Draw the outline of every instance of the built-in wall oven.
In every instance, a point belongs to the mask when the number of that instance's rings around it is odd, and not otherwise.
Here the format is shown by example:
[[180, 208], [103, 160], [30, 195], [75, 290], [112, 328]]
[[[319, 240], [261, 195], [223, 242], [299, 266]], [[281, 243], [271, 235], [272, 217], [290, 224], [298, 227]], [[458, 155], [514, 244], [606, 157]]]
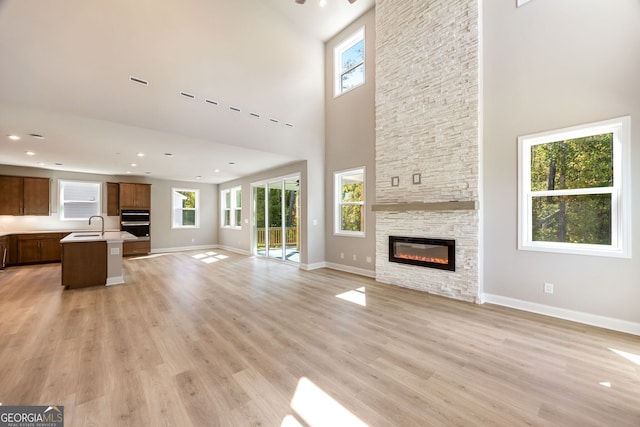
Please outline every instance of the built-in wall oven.
[[121, 215], [121, 230], [132, 234], [140, 240], [150, 239], [150, 210], [122, 210]]

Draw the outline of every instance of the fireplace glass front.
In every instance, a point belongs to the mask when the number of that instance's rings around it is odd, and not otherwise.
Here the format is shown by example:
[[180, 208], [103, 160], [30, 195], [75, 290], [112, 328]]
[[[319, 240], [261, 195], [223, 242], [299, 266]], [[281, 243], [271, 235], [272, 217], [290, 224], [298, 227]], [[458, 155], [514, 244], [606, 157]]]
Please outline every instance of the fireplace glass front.
[[389, 261], [394, 262], [434, 268], [455, 271], [455, 240], [424, 238], [396, 236], [389, 236]]

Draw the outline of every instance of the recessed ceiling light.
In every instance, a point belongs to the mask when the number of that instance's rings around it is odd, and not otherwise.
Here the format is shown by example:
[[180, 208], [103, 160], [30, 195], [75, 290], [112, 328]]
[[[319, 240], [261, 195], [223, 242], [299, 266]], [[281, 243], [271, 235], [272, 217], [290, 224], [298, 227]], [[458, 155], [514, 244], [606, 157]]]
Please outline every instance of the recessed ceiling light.
[[31, 151], [25, 151], [25, 155], [26, 154], [30, 156], [32, 156], [36, 154], [35, 152]]
[[130, 165], [131, 167], [135, 167], [138, 165], [135, 163], [131, 163]]
[[129, 171], [126, 171], [127, 174], [131, 174], [133, 172]]
[[140, 152], [139, 152], [135, 154], [139, 157], [144, 157], [144, 153]]
[[221, 171], [219, 169], [215, 169], [214, 171], [215, 173], [219, 173]]
[[14, 141], [20, 140], [21, 139], [18, 135], [11, 134], [7, 135], [9, 139], [10, 139]]
[[44, 166], [46, 164], [43, 162], [38, 162], [37, 164], [40, 166]]
[[42, 135], [40, 134], [30, 133], [32, 134], [28, 134], [32, 137], [38, 139], [44, 139], [46, 138]]
[[197, 181], [198, 180], [202, 179], [202, 176], [196, 176]]

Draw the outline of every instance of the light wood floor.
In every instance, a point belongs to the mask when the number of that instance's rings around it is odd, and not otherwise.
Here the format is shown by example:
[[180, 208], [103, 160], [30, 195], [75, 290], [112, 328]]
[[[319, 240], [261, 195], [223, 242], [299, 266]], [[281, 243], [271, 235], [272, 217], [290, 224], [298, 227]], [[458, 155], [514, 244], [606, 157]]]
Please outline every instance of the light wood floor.
[[[127, 285], [62, 291], [59, 264], [12, 268], [0, 273], [0, 400], [1, 404], [64, 405], [66, 426], [332, 426], [617, 426], [640, 426], [640, 366], [613, 350], [640, 356], [640, 338], [498, 307], [467, 304], [375, 282], [367, 278], [329, 270], [306, 272], [288, 265], [215, 250], [227, 258], [208, 263], [193, 257], [197, 251], [125, 260]], [[361, 298], [363, 286], [366, 307], [335, 296], [349, 291]]]

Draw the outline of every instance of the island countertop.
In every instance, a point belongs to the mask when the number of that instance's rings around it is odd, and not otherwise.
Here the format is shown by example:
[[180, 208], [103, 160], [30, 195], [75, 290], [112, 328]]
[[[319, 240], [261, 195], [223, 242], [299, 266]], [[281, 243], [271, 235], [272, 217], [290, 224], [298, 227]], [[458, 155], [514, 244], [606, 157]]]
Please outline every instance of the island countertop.
[[119, 242], [137, 240], [138, 238], [129, 232], [123, 231], [105, 231], [104, 233], [96, 232], [74, 232], [60, 240], [60, 243], [87, 242], [101, 241], [112, 242]]

